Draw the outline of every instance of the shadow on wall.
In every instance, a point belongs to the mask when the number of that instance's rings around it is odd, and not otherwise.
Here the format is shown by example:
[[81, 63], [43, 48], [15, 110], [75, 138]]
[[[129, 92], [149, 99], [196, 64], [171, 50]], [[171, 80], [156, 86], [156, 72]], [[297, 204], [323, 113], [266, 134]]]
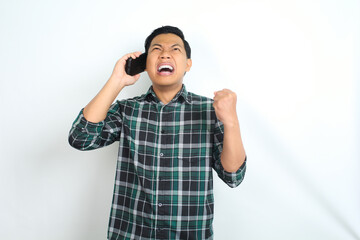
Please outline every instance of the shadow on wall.
[[[39, 195], [34, 197], [36, 201], [41, 200], [35, 198], [41, 198], [44, 219], [42, 221], [46, 228], [44, 235], [48, 236], [52, 232], [58, 236], [54, 239], [74, 239], [75, 237], [79, 239], [102, 239], [106, 236], [114, 183], [118, 146], [118, 142], [106, 147], [100, 149], [88, 151], [80, 151], [71, 147], [68, 142], [68, 134], [73, 119], [67, 123], [60, 126], [53, 126], [51, 137], [45, 144], [38, 149], [36, 156], [30, 158], [37, 159], [36, 163], [37, 173], [41, 173], [41, 191]], [[60, 225], [63, 231], [57, 230]]]
[[[254, 137], [262, 142], [259, 146], [267, 146], [270, 152], [276, 153], [275, 159], [279, 161], [281, 166], [283, 167], [290, 173], [300, 186], [303, 186], [303, 189], [308, 192], [308, 195], [312, 197], [317, 203], [324, 208], [331, 218], [336, 222], [347, 232], [355, 239], [360, 239], [356, 231], [335, 207], [331, 203], [324, 195], [322, 190], [317, 188], [312, 179], [308, 176], [306, 172], [302, 171], [303, 167], [297, 164], [297, 162], [301, 162], [301, 159], [288, 150], [288, 146], [284, 146], [284, 141], [282, 141], [278, 138], [276, 133], [274, 133], [272, 128], [268, 125], [258, 113], [254, 112], [253, 108], [246, 107], [247, 119], [251, 119], [251, 126], [247, 126], [252, 134], [261, 133], [263, 134], [260, 136]], [[256, 127], [256, 131], [251, 131], [252, 127]]]

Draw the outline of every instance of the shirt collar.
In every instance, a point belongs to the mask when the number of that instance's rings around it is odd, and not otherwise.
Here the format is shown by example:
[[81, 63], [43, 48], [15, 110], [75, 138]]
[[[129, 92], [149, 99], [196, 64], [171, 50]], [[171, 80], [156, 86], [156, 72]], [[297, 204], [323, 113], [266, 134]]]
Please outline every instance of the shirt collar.
[[[186, 101], [186, 102], [190, 104], [191, 102], [191, 96], [187, 90], [184, 84], [182, 84], [182, 88], [181, 89], [175, 96], [171, 101], [171, 102], [175, 102], [180, 100], [181, 98]], [[156, 95], [153, 89], [153, 85], [152, 87], [151, 85], [147, 92], [144, 96], [144, 98], [150, 100], [150, 101], [153, 100], [156, 102], [159, 102], [159, 100]]]

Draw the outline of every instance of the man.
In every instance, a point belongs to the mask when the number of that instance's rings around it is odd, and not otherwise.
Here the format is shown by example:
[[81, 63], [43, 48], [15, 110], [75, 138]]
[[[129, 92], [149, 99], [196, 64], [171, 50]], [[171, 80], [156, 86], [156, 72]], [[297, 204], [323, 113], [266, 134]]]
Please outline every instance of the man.
[[113, 103], [118, 94], [127, 86], [132, 85], [139, 79], [140, 75], [130, 76], [126, 74], [124, 67], [127, 59], [139, 57], [140, 51], [125, 55], [117, 62], [110, 78], [98, 94], [80, 113], [73, 124], [69, 137], [70, 145], [81, 150], [91, 150], [119, 141], [119, 151], [113, 199], [108, 231], [108, 239], [213, 239], [212, 223], [214, 206], [212, 168], [216, 171], [219, 177], [230, 187], [237, 187], [243, 179], [246, 168], [246, 157], [241, 138], [239, 124], [236, 112], [236, 94], [226, 89], [215, 92], [214, 100], [188, 92], [183, 84], [183, 78], [186, 72], [190, 71], [192, 64], [190, 47], [181, 30], [175, 27], [166, 26], [154, 30], [145, 41], [145, 50], [147, 54], [146, 70], [152, 82], [148, 92], [140, 96]]

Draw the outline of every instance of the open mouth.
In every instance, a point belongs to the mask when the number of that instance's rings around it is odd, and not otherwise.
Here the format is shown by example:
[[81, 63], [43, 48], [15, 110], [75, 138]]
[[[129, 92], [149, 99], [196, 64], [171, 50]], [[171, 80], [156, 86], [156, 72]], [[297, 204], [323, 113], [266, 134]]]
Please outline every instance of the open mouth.
[[157, 71], [159, 75], [170, 75], [174, 72], [174, 68], [172, 64], [167, 63], [163, 63], [159, 65], [158, 66]]

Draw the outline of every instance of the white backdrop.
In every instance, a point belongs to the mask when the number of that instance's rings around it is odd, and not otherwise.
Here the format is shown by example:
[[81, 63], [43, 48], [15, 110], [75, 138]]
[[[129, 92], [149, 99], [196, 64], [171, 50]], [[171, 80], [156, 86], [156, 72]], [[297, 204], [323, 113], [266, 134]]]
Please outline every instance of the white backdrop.
[[[243, 140], [248, 157], [248, 170], [244, 181], [238, 188], [230, 189], [215, 176], [215, 216], [214, 225], [215, 239], [334, 240], [360, 239], [360, 153], [358, 149], [360, 142], [360, 70], [360, 3], [356, 0], [299, 0], [179, 1], [77, 1], [19, 0], [0, 2], [0, 104], [1, 108], [0, 223], [0, 239], [55, 239], [105, 239], [112, 196], [117, 152], [117, 144], [95, 151], [81, 152], [71, 148], [67, 142], [68, 131], [78, 113], [97, 93], [109, 77], [116, 61], [126, 53], [143, 49], [144, 39], [154, 29], [163, 25], [174, 25], [183, 30], [193, 50], [193, 67], [183, 80], [189, 91], [213, 98], [213, 91], [228, 88], [238, 94], [238, 112]], [[151, 83], [145, 72], [137, 83], [120, 93], [119, 99], [131, 97], [144, 93]]]

